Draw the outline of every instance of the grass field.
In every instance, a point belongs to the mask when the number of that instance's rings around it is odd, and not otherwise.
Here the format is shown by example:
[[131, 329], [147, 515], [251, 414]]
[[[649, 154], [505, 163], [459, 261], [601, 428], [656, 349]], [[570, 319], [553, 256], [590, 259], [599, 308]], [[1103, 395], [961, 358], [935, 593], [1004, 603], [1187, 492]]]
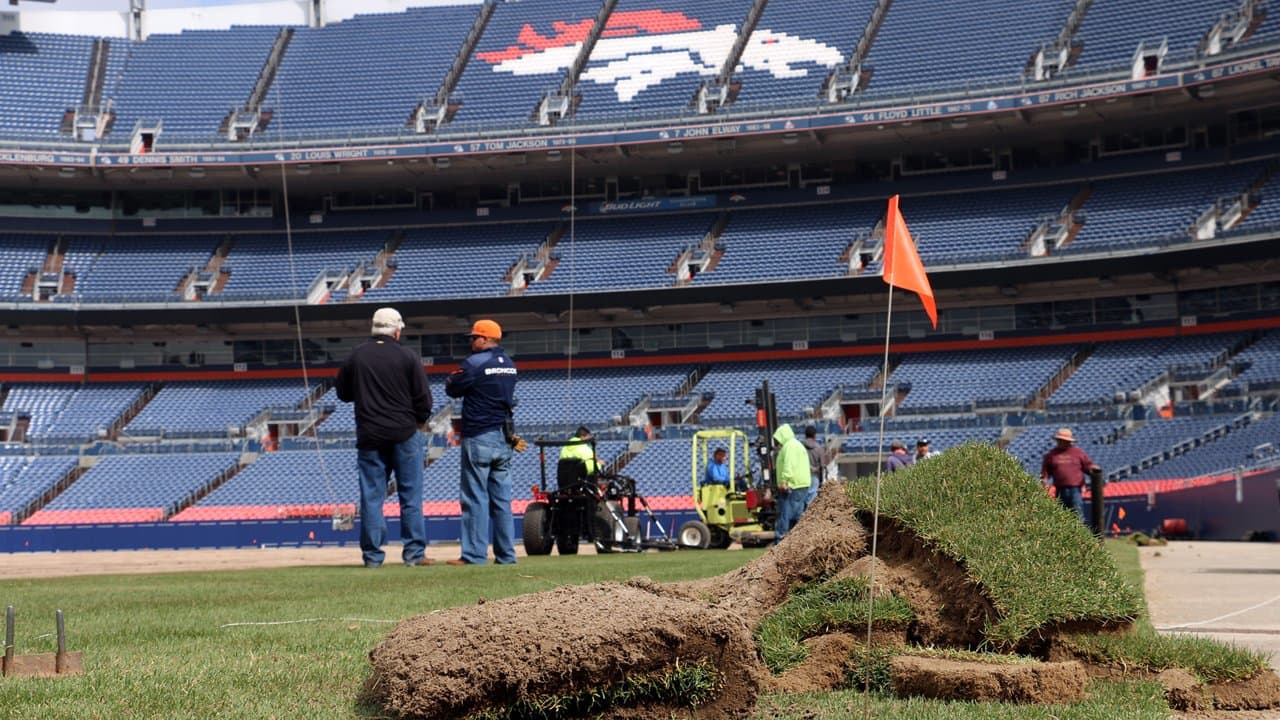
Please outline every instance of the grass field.
[[[10, 679], [0, 681], [0, 718], [379, 718], [378, 709], [360, 706], [356, 698], [369, 671], [367, 654], [398, 619], [439, 608], [547, 589], [560, 584], [620, 580], [641, 574], [663, 582], [719, 574], [757, 556], [761, 551], [532, 558], [513, 566], [403, 568], [389, 565], [377, 571], [333, 567], [206, 573], [112, 576], [5, 582], [0, 593], [0, 604], [14, 604], [19, 612], [18, 652], [52, 652], [52, 610], [66, 611], [70, 649], [85, 652], [86, 675], [55, 680]], [[1098, 684], [1089, 700], [1073, 706], [1044, 708], [890, 699], [847, 692], [764, 698], [756, 718], [845, 718], [869, 705], [874, 718], [1058, 718], [1063, 720], [1164, 718], [1168, 714], [1157, 686], [1137, 682]], [[1127, 577], [1138, 573], [1134, 548], [1115, 548]], [[620, 633], [627, 618], [617, 618]]]
[[[719, 574], [755, 557], [760, 551], [532, 558], [513, 566], [407, 568], [390, 564], [379, 570], [325, 567], [233, 572], [105, 576], [5, 582], [0, 593], [0, 605], [14, 604], [19, 618], [16, 645], [19, 653], [52, 652], [55, 639], [39, 636], [52, 631], [55, 608], [66, 612], [69, 649], [85, 653], [86, 675], [55, 680], [11, 679], [0, 681], [0, 718], [330, 718], [379, 717], [375, 709], [358, 707], [355, 700], [369, 671], [367, 654], [397, 620], [435, 609], [548, 589], [564, 583], [587, 583], [645, 575], [658, 580], [677, 580]], [[223, 626], [247, 622], [288, 624]]]

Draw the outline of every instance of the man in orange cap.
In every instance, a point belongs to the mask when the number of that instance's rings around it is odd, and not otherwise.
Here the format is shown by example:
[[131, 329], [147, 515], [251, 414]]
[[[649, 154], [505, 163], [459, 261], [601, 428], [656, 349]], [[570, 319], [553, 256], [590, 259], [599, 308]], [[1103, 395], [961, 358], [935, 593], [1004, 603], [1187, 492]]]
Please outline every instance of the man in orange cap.
[[509, 476], [512, 448], [507, 441], [503, 428], [512, 416], [517, 369], [500, 344], [502, 330], [498, 323], [486, 318], [475, 322], [469, 335], [472, 354], [446, 379], [445, 390], [449, 397], [463, 399], [460, 430], [462, 455], [461, 462], [460, 497], [462, 512], [461, 557], [447, 562], [454, 565], [483, 564], [488, 561], [488, 548], [491, 537], [496, 563], [512, 565], [516, 562]]
[[1074, 511], [1084, 521], [1082, 494], [1085, 474], [1100, 471], [1099, 466], [1095, 465], [1085, 451], [1074, 445], [1075, 439], [1071, 428], [1062, 428], [1053, 436], [1057, 446], [1051, 450], [1043, 457], [1041, 479], [1047, 484], [1051, 481], [1056, 490], [1057, 499], [1066, 508]]

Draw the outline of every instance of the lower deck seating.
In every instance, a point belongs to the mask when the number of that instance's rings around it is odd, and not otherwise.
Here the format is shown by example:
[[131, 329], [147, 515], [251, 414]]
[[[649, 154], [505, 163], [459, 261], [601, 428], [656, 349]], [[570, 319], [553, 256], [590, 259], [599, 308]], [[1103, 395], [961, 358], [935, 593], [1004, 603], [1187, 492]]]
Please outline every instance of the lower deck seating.
[[234, 453], [166, 453], [150, 455], [118, 455], [103, 457], [86, 473], [52, 501], [25, 521], [26, 525], [85, 523], [98, 522], [142, 522], [163, 520], [179, 506], [234, 469], [240, 455]]
[[49, 456], [41, 457], [19, 456], [0, 456], [0, 525], [9, 524], [46, 494], [52, 491], [58, 482], [67, 476], [77, 465], [77, 458], [69, 456]]
[[223, 437], [242, 433], [245, 423], [272, 406], [297, 407], [314, 388], [304, 385], [301, 380], [284, 381], [253, 381], [210, 383], [192, 382], [177, 382], [166, 385], [124, 429], [123, 434], [133, 437]]
[[1208, 474], [1230, 472], [1240, 467], [1247, 467], [1259, 461], [1280, 457], [1280, 415], [1273, 415], [1241, 426], [1229, 427], [1224, 433], [1208, 442], [1148, 468], [1140, 469], [1131, 476], [1136, 479], [1166, 479], [1195, 477]]
[[[273, 519], [291, 517], [322, 516], [332, 513], [335, 507], [354, 508], [358, 494], [359, 480], [356, 468], [356, 451], [352, 449], [319, 451], [302, 450], [267, 453], [206, 496], [174, 517], [175, 521], [233, 519]], [[387, 502], [393, 506], [396, 502], [393, 495]]]

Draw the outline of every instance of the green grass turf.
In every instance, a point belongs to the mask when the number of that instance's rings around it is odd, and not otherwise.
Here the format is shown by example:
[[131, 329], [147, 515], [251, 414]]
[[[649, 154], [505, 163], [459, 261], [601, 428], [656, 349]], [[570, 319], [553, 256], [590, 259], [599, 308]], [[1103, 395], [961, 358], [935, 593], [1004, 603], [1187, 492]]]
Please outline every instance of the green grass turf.
[[695, 664], [681, 664], [678, 660], [673, 668], [665, 672], [627, 677], [623, 681], [607, 687], [597, 687], [563, 696], [545, 696], [474, 714], [468, 720], [557, 720], [561, 718], [595, 717], [614, 708], [624, 708], [646, 703], [658, 703], [695, 708], [712, 700], [721, 690], [723, 679], [711, 660], [705, 659]]
[[[1083, 655], [1099, 662], [1156, 672], [1175, 667], [1189, 670], [1205, 681], [1229, 681], [1249, 678], [1269, 668], [1267, 656], [1257, 651], [1231, 646], [1206, 638], [1187, 635], [1160, 635], [1154, 630], [1147, 614], [1144, 601], [1142, 615], [1135, 624], [1133, 632], [1121, 635], [1097, 634], [1080, 634], [1069, 636], [1067, 643]], [[1137, 546], [1130, 541], [1108, 541], [1107, 547], [1124, 578], [1136, 587], [1142, 587], [1143, 579]]]
[[1166, 720], [1170, 715], [1161, 687], [1153, 682], [1096, 682], [1091, 685], [1090, 697], [1079, 703], [1068, 705], [1033, 706], [1008, 704], [929, 700], [916, 698], [903, 700], [872, 694], [868, 695], [854, 690], [764, 698], [751, 720], [794, 720], [839, 719], [860, 720], [865, 716], [878, 720]]
[[[358, 550], [352, 549], [353, 566], [9, 581], [0, 586], [0, 605], [13, 604], [18, 612], [17, 648], [19, 653], [52, 652], [53, 637], [36, 637], [52, 631], [54, 609], [65, 610], [69, 649], [84, 652], [86, 675], [52, 680], [0, 679], [0, 719], [231, 718], [328, 718], [379, 717], [375, 709], [357, 706], [357, 696], [369, 672], [368, 653], [393, 626], [376, 620], [398, 620], [435, 609], [549, 589], [558, 586], [646, 576], [663, 582], [720, 574], [758, 556], [762, 551], [720, 552], [533, 558], [512, 566], [406, 568], [391, 564], [372, 571], [357, 567]], [[320, 621], [279, 625], [219, 627], [227, 623], [289, 621], [313, 618]], [[609, 607], [593, 610], [608, 615]]]
[[[991, 445], [965, 444], [905, 470], [882, 476], [880, 513], [913, 531], [931, 546], [960, 561], [993, 602], [999, 615], [986, 629], [987, 640], [997, 647], [1011, 647], [1037, 629], [1062, 622], [1117, 622], [1137, 616], [1143, 608], [1139, 590], [1121, 578], [1114, 563], [1074, 515], [1061, 508], [1013, 457]], [[874, 483], [868, 478], [851, 484], [851, 495], [860, 510], [873, 508]]]
[[[852, 578], [832, 582], [808, 584], [795, 589], [787, 602], [767, 616], [756, 631], [755, 636], [765, 662], [772, 672], [780, 673], [801, 663], [809, 655], [802, 640], [815, 636], [839, 631], [852, 633], [865, 632], [868, 612], [867, 583], [866, 578]], [[909, 605], [898, 597], [876, 597], [871, 609], [874, 628], [891, 627], [904, 628], [916, 617]]]

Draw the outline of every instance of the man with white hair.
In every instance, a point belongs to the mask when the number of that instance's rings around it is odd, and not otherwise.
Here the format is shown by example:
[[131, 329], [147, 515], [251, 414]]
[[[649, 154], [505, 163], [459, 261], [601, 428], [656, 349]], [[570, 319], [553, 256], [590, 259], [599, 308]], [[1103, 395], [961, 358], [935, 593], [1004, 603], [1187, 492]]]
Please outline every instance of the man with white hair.
[[380, 308], [373, 315], [371, 338], [355, 348], [337, 375], [336, 388], [339, 401], [354, 402], [357, 434], [357, 464], [360, 482], [360, 541], [365, 568], [377, 568], [383, 563], [386, 526], [383, 510], [389, 478], [394, 474], [400, 505], [402, 560], [406, 566], [426, 565], [431, 563], [425, 558], [426, 534], [422, 506], [425, 438], [423, 434], [432, 409], [432, 400], [421, 361], [417, 353], [399, 343], [404, 324], [399, 312], [392, 308]]

